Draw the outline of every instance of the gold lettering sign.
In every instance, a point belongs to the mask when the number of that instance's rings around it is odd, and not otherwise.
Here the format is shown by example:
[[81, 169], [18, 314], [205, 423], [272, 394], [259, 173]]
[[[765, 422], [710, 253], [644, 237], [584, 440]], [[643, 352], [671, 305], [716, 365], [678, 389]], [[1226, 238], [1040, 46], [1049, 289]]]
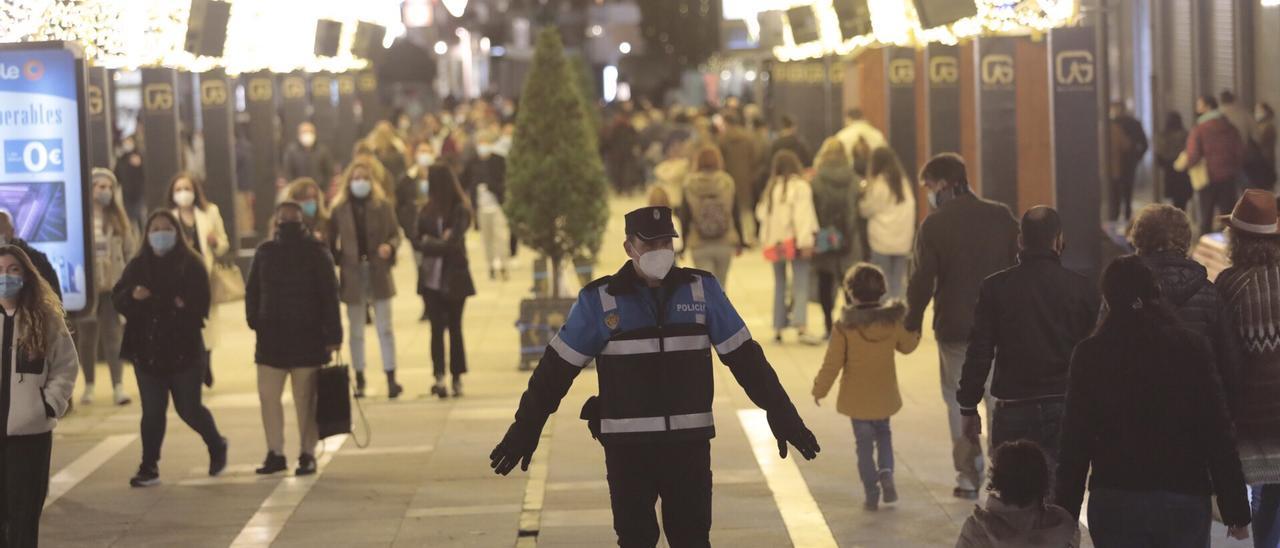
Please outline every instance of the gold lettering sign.
[[202, 82], [200, 90], [202, 104], [208, 106], [220, 106], [226, 104], [228, 97], [228, 90], [225, 82], [220, 80], [211, 80], [213, 81]]
[[305, 97], [306, 88], [305, 87], [305, 81], [299, 77], [289, 77], [284, 79], [282, 86], [282, 92], [285, 99], [295, 99]]
[[355, 85], [354, 78], [350, 76], [340, 76], [338, 79], [338, 87], [340, 95], [351, 95], [355, 89]]
[[1014, 82], [1015, 74], [1013, 58], [1011, 56], [1002, 54], [994, 54], [983, 57], [981, 65], [981, 72], [982, 84], [989, 86], [1011, 86]]
[[102, 88], [96, 85], [88, 85], [86, 92], [88, 114], [92, 116], [99, 116], [104, 112], [105, 104]]
[[270, 78], [254, 78], [249, 81], [248, 88], [248, 99], [252, 101], [268, 101], [272, 99], [273, 95], [273, 87]]
[[377, 84], [376, 77], [371, 74], [362, 74], [359, 79], [358, 84], [361, 91], [369, 92], [377, 90]]
[[1093, 52], [1085, 50], [1069, 50], [1058, 53], [1055, 59], [1055, 77], [1059, 86], [1087, 86], [1093, 84], [1095, 77], [1095, 65]]
[[313, 96], [321, 96], [326, 97], [330, 96], [331, 82], [329, 78], [316, 76], [312, 81], [312, 92]]
[[935, 84], [954, 84], [958, 82], [958, 61], [956, 57], [952, 56], [939, 56], [930, 58], [930, 81]]
[[160, 111], [174, 108], [174, 98], [173, 89], [171, 85], [167, 83], [157, 83], [144, 86], [143, 92], [145, 109], [149, 111]]
[[888, 69], [889, 82], [893, 85], [906, 86], [914, 84], [915, 78], [915, 65], [913, 60], [907, 59], [895, 59], [890, 62]]

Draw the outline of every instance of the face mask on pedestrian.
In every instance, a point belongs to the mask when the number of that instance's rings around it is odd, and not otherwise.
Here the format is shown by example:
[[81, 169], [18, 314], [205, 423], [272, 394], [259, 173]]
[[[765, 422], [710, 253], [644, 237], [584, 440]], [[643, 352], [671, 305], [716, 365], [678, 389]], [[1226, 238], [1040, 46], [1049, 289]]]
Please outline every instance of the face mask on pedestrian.
[[[640, 253], [638, 259], [635, 260], [637, 268], [647, 277], [651, 279], [662, 280], [667, 275], [674, 264], [675, 254], [673, 249], [658, 249]], [[638, 252], [633, 246], [633, 251]]]
[[160, 256], [165, 256], [175, 248], [177, 240], [177, 235], [176, 231], [168, 230], [161, 230], [148, 233], [148, 241], [154, 252]]
[[94, 198], [95, 202], [102, 206], [106, 206], [110, 205], [113, 199], [113, 193], [110, 191], [94, 191]]
[[135, 144], [131, 141], [127, 141], [121, 144], [121, 150], [125, 153], [132, 153], [135, 148]]
[[180, 207], [189, 207], [195, 202], [195, 195], [193, 191], [189, 190], [179, 190], [174, 192], [173, 197], [174, 203]]
[[372, 186], [370, 181], [366, 179], [353, 179], [350, 184], [350, 191], [353, 196], [359, 199], [367, 198], [371, 192]]
[[0, 298], [7, 299], [13, 299], [17, 297], [23, 287], [24, 281], [23, 277], [19, 275], [8, 274], [0, 275]]
[[277, 232], [282, 238], [289, 239], [295, 239], [303, 237], [306, 233], [306, 229], [301, 221], [280, 221], [277, 225]]
[[301, 144], [305, 147], [310, 147], [314, 145], [316, 141], [316, 134], [308, 132], [299, 135], [299, 140]]
[[314, 200], [308, 200], [300, 202], [300, 206], [304, 214], [308, 217], [315, 217], [318, 211], [318, 203]]
[[416, 161], [418, 166], [422, 168], [426, 168], [430, 166], [434, 163], [435, 158], [433, 154], [427, 153], [418, 153], [416, 156]]
[[488, 144], [477, 145], [477, 153], [481, 159], [485, 159], [491, 156], [493, 152], [493, 146]]
[[429, 191], [429, 180], [419, 180], [418, 183], [418, 191], [420, 196], [427, 196]]

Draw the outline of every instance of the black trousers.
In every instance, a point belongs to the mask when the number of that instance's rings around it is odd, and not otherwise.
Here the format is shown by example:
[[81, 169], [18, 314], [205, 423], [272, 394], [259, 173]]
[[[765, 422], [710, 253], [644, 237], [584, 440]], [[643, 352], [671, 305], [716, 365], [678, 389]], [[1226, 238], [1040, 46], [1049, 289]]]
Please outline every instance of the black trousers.
[[18, 548], [37, 547], [39, 538], [39, 523], [44, 502], [48, 491], [51, 449], [51, 432], [40, 434], [0, 438], [0, 520], [0, 548]]
[[823, 271], [817, 272], [818, 280], [818, 298], [823, 311], [825, 334], [830, 335], [833, 324], [833, 312], [835, 308], [837, 286], [839, 281], [834, 273]]
[[211, 413], [202, 403], [201, 385], [206, 369], [203, 365], [194, 365], [166, 376], [153, 375], [135, 367], [135, 371], [142, 408], [141, 431], [143, 450], [142, 465], [152, 468], [157, 467], [167, 426], [167, 412], [171, 395], [177, 413], [184, 422], [201, 436], [208, 448], [220, 447], [223, 442]]
[[438, 377], [443, 376], [446, 370], [445, 353], [445, 336], [448, 331], [449, 360], [447, 368], [451, 374], [456, 376], [467, 372], [466, 356], [462, 328], [462, 317], [465, 299], [453, 299], [436, 290], [427, 289], [423, 292], [432, 332], [431, 345], [431, 353], [434, 375]]
[[1212, 231], [1216, 214], [1230, 214], [1238, 197], [1235, 181], [1226, 182], [1214, 182], [1199, 191], [1201, 215], [1201, 235]]
[[1132, 219], [1132, 198], [1136, 175], [1134, 170], [1130, 169], [1117, 178], [1112, 178], [1111, 183], [1111, 207], [1110, 211], [1112, 220], [1127, 219]]
[[605, 455], [614, 526], [619, 546], [625, 548], [652, 548], [658, 543], [659, 529], [655, 508], [658, 498], [662, 499], [662, 521], [668, 545], [672, 548], [709, 547], [709, 535], [712, 519], [712, 475], [710, 467], [710, 440], [686, 442], [635, 444], [605, 444]]

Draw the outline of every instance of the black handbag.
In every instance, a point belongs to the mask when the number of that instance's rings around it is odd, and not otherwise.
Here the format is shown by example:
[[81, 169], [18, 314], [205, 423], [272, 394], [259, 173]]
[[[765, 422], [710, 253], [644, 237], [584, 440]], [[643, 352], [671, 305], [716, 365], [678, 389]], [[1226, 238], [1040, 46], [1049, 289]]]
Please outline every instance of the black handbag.
[[321, 367], [317, 373], [316, 402], [316, 420], [319, 438], [323, 439], [333, 435], [352, 433], [351, 399], [349, 366], [340, 364], [338, 365]]

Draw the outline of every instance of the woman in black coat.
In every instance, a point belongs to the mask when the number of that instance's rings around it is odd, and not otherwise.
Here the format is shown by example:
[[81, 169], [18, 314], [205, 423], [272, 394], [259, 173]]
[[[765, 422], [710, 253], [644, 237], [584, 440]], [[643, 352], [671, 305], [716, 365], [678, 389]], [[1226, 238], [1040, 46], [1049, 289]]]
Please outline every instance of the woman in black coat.
[[1078, 517], [1088, 476], [1089, 531], [1098, 548], [1169, 547], [1202, 547], [1210, 544], [1211, 496], [1216, 495], [1224, 523], [1235, 538], [1247, 538], [1250, 511], [1232, 425], [1207, 339], [1180, 326], [1177, 317], [1164, 307], [1154, 275], [1138, 256], [1118, 258], [1104, 272], [1102, 287], [1108, 310], [1094, 335], [1077, 345], [1072, 359], [1063, 428], [1056, 494], [1058, 504]]
[[147, 220], [141, 250], [128, 264], [112, 292], [113, 305], [127, 320], [120, 355], [134, 364], [142, 408], [141, 428], [143, 451], [141, 466], [129, 483], [135, 487], [151, 486], [159, 482], [158, 461], [166, 427], [166, 416], [170, 395], [180, 418], [202, 436], [210, 455], [209, 475], [216, 476], [226, 467], [227, 441], [219, 433], [211, 413], [201, 402], [201, 389], [206, 357], [202, 330], [210, 308], [209, 278], [201, 260], [182, 235], [177, 218], [170, 211], [155, 211]]
[[461, 375], [467, 371], [462, 331], [462, 313], [466, 298], [476, 293], [469, 267], [465, 244], [465, 235], [473, 220], [471, 205], [451, 169], [436, 164], [428, 169], [429, 190], [428, 201], [420, 210], [417, 217], [414, 248], [423, 255], [419, 289], [426, 301], [432, 332], [431, 350], [435, 380], [432, 393], [442, 398], [447, 397], [444, 384], [445, 370], [445, 331], [449, 331], [449, 370], [452, 375], [452, 385], [454, 398], [462, 395]]
[[319, 440], [315, 416], [316, 372], [339, 349], [343, 339], [334, 262], [325, 245], [316, 239], [303, 222], [304, 212], [297, 202], [284, 202], [275, 208], [277, 221], [274, 239], [262, 243], [256, 251], [246, 286], [245, 304], [248, 327], [256, 332], [255, 358], [262, 417], [269, 453], [256, 473], [271, 474], [288, 469], [284, 453], [284, 413], [281, 398], [286, 378], [291, 379], [294, 404], [298, 415], [300, 447], [296, 475], [309, 475], [316, 471], [314, 449]]

